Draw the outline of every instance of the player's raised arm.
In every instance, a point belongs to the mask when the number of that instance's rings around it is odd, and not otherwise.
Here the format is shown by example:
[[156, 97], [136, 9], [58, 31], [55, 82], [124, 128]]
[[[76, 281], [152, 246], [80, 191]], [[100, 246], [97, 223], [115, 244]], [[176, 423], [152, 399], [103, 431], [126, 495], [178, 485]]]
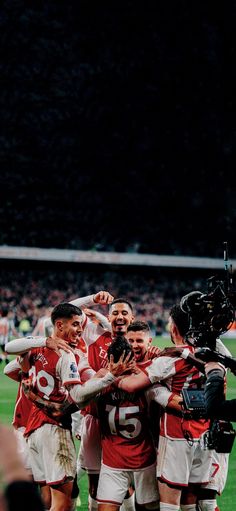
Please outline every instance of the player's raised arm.
[[68, 352], [72, 350], [72, 349], [65, 340], [62, 339], [55, 336], [46, 337], [28, 336], [29, 337], [18, 338], [11, 341], [7, 343], [5, 349], [8, 354], [14, 354], [18, 355], [26, 353], [30, 351], [31, 349], [36, 348], [47, 347], [56, 351], [59, 349], [62, 349]]

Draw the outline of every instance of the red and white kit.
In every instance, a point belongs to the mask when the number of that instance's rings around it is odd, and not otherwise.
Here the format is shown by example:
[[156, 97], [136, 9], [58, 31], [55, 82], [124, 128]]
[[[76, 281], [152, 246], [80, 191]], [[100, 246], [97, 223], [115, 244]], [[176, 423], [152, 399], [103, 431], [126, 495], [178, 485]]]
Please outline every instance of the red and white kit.
[[[164, 410], [161, 420], [160, 427], [160, 435], [157, 462], [157, 477], [166, 482], [172, 484], [187, 486], [189, 482], [196, 483], [204, 483], [208, 482], [210, 478], [211, 460], [212, 455], [211, 451], [202, 449], [201, 440], [203, 434], [209, 429], [209, 421], [204, 419], [194, 420], [185, 419], [181, 416], [177, 415], [170, 410]], [[185, 359], [178, 357], [163, 356], [155, 359], [150, 366], [146, 369], [146, 373], [152, 383], [159, 381], [165, 381], [165, 384], [171, 392], [180, 395], [183, 387], [202, 387], [204, 383], [203, 375]], [[185, 350], [185, 354], [194, 352], [194, 350], [190, 345], [182, 346]], [[181, 463], [176, 466], [172, 459], [181, 459]], [[199, 460], [197, 465], [195, 460]]]
[[27, 442], [24, 436], [25, 429], [32, 406], [32, 402], [28, 399], [23, 391], [22, 386], [22, 378], [26, 377], [22, 371], [17, 359], [14, 359], [7, 364], [4, 369], [4, 374], [14, 380], [18, 383], [18, 387], [13, 417], [12, 423], [16, 436], [17, 436], [18, 450], [22, 458], [25, 468], [31, 472], [31, 467], [29, 457], [29, 451]]
[[139, 504], [143, 504], [156, 501], [158, 497], [156, 486], [156, 453], [150, 432], [148, 413], [148, 403], [144, 391], [140, 392], [129, 394], [114, 386], [101, 396], [98, 401], [98, 409], [101, 427], [102, 459], [102, 463], [97, 494], [97, 498], [98, 502], [107, 502], [121, 505], [124, 499], [130, 484], [133, 484], [136, 492], [136, 499]]

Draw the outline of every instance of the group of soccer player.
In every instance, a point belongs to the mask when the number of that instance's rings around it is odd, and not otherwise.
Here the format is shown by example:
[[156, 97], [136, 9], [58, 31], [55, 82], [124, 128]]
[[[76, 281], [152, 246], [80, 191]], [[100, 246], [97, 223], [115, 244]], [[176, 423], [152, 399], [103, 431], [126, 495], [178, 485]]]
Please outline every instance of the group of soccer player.
[[[89, 484], [88, 511], [117, 511], [121, 508], [126, 511], [158, 510], [163, 511], [213, 511], [218, 510], [216, 496], [221, 494], [226, 484], [228, 465], [228, 454], [216, 452], [205, 448], [204, 437], [207, 433], [210, 421], [206, 418], [194, 419], [183, 409], [181, 390], [185, 387], [203, 388], [205, 381], [204, 370], [194, 365], [188, 356], [194, 353], [194, 348], [186, 342], [185, 335], [189, 328], [187, 314], [183, 312], [178, 304], [170, 308], [169, 331], [174, 347], [161, 350], [153, 344], [148, 322], [135, 320], [132, 304], [124, 298], [114, 298], [108, 291], [101, 291], [92, 295], [57, 305], [43, 324], [48, 336], [31, 336], [10, 341], [5, 346], [6, 353], [18, 355], [5, 366], [4, 373], [19, 383], [13, 420], [13, 424], [25, 465], [40, 488], [46, 509], [53, 511], [71, 511], [76, 508], [76, 502], [79, 492], [78, 484], [81, 472], [87, 473]], [[107, 316], [96, 311], [96, 304], [109, 307]], [[226, 355], [226, 347], [217, 339], [217, 348]], [[80, 438], [80, 448], [77, 456], [74, 437]]]

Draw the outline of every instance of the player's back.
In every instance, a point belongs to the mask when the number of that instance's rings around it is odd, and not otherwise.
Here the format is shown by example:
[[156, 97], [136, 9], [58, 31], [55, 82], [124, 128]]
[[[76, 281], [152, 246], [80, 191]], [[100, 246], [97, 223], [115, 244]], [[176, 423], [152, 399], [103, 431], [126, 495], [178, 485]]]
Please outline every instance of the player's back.
[[[203, 388], [205, 380], [202, 373], [185, 359], [180, 357], [167, 355], [167, 356], [156, 357], [151, 365], [147, 368], [147, 372], [152, 383], [156, 382], [159, 380], [163, 381], [170, 391], [176, 394], [180, 395], [183, 388]], [[187, 431], [189, 433], [189, 437], [197, 439], [209, 428], [209, 421], [204, 419], [195, 420], [187, 418], [183, 418], [181, 413], [179, 415], [168, 409], [164, 411], [164, 413], [161, 419], [161, 425], [160, 434], [173, 439], [176, 438], [184, 438]], [[185, 346], [183, 347], [191, 353], [195, 351], [189, 346]]]
[[98, 405], [102, 437], [103, 463], [114, 468], [119, 468], [133, 470], [142, 468], [150, 465], [155, 462], [156, 455], [149, 428], [148, 407], [144, 392], [137, 392], [130, 394], [114, 386], [111, 390], [99, 398]]

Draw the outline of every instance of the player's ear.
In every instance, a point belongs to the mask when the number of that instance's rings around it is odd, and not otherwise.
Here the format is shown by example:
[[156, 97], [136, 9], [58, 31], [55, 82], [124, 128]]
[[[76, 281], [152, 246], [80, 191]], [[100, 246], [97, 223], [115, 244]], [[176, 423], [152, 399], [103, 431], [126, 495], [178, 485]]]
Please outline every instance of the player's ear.
[[57, 319], [59, 320], [56, 320], [55, 325], [57, 329], [61, 332], [63, 329], [63, 321], [61, 319]]

